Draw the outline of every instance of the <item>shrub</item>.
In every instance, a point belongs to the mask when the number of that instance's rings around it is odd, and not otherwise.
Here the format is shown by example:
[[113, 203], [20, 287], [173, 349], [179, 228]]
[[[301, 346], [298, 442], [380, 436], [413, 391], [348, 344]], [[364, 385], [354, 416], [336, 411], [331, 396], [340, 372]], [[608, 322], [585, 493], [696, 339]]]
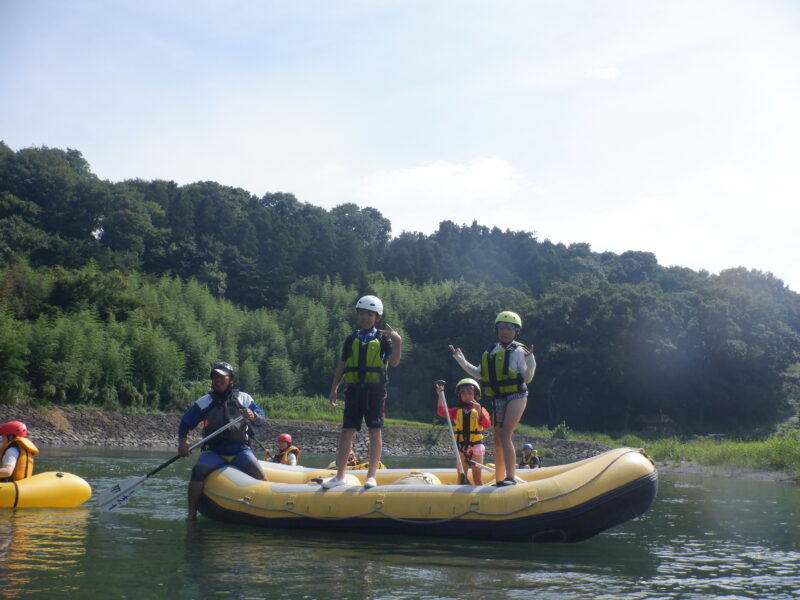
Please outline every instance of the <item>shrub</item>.
[[566, 425], [565, 421], [563, 421], [553, 428], [550, 436], [554, 439], [558, 439], [565, 440], [569, 439], [572, 433], [571, 429]]

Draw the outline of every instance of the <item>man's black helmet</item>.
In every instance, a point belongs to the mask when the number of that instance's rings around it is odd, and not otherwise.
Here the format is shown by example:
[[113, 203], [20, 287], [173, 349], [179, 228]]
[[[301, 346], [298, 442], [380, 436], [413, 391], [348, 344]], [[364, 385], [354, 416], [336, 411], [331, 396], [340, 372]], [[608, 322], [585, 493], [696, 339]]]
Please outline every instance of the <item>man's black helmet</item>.
[[217, 372], [225, 376], [234, 376], [234, 369], [230, 363], [221, 361], [213, 365], [210, 375], [211, 377], [216, 372]]

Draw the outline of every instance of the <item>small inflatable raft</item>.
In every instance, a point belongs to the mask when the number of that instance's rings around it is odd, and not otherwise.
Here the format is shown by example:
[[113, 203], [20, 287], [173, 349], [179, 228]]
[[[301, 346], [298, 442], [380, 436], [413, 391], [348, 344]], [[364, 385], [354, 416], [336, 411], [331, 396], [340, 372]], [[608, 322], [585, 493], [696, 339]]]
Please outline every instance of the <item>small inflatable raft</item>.
[[69, 473], [57, 472], [43, 472], [17, 481], [0, 483], [0, 508], [71, 508], [79, 505], [91, 498], [91, 487], [85, 480], [78, 476]]
[[318, 482], [333, 475], [333, 471], [261, 462], [269, 481], [258, 481], [230, 466], [216, 471], [206, 478], [200, 513], [215, 520], [268, 527], [373, 533], [542, 542], [581, 541], [641, 515], [649, 508], [657, 492], [657, 472], [649, 458], [640, 449], [620, 448], [575, 463], [516, 472], [526, 482], [504, 487], [460, 485], [455, 469], [387, 469], [376, 472], [378, 486], [370, 489], [362, 487], [367, 471], [348, 471], [345, 485], [326, 490]]

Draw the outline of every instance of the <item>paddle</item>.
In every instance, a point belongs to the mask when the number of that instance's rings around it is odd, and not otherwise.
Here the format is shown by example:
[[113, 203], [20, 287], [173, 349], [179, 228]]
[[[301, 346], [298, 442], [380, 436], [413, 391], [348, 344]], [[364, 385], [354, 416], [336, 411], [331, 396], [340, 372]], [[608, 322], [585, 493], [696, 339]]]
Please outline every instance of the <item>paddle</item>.
[[[127, 502], [128, 500], [143, 483], [148, 479], [180, 458], [179, 454], [167, 461], [145, 475], [140, 477], [130, 477], [120, 482], [111, 488], [101, 493], [97, 499], [97, 504], [102, 511], [111, 511]], [[189, 451], [195, 449], [245, 418], [241, 415], [230, 422], [189, 447]]]
[[[471, 459], [467, 459], [467, 462], [471, 465], [478, 466], [491, 472], [491, 473], [495, 473], [495, 469], [492, 467], [475, 461]], [[526, 483], [526, 481], [518, 476], [515, 476], [515, 480], [519, 483]]]
[[[444, 392], [442, 390], [442, 401], [454, 450], [457, 462], [460, 484], [469, 485], [469, 481], [466, 474], [465, 474], [460, 454], [454, 433]], [[436, 380], [435, 385], [445, 386], [445, 381], [443, 380]]]
[[268, 448], [265, 447], [257, 438], [254, 431], [250, 428], [251, 435], [248, 437], [253, 440], [254, 440], [259, 447], [265, 452], [265, 460], [269, 460], [271, 454]]

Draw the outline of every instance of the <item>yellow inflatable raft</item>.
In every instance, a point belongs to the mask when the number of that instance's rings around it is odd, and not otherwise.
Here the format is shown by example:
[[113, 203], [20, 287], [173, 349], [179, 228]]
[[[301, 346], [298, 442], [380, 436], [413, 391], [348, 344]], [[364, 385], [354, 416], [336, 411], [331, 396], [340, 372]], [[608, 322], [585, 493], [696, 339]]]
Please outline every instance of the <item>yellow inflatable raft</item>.
[[376, 472], [378, 486], [370, 489], [363, 488], [366, 471], [348, 471], [345, 485], [326, 490], [318, 482], [333, 475], [331, 470], [260, 463], [270, 481], [258, 481], [230, 466], [216, 471], [207, 478], [200, 506], [201, 514], [217, 520], [270, 527], [523, 541], [580, 541], [641, 515], [649, 508], [657, 492], [657, 472], [649, 458], [640, 449], [620, 448], [575, 463], [517, 472], [526, 482], [504, 487], [460, 485], [456, 469], [435, 469], [417, 470], [387, 469]]
[[80, 477], [69, 473], [57, 472], [43, 472], [17, 481], [0, 483], [0, 508], [71, 508], [79, 505], [91, 498], [91, 489], [89, 484]]

